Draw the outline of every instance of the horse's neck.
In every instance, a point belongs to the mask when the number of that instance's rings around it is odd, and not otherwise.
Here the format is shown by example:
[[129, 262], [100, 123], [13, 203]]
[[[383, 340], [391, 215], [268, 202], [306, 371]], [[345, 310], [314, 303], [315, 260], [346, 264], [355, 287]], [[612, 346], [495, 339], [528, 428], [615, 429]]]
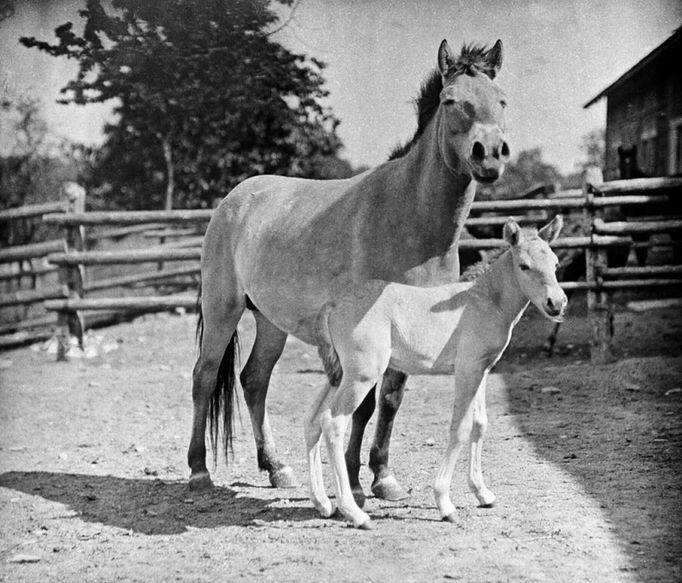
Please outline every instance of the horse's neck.
[[[374, 273], [372, 277], [401, 281], [415, 285], [435, 285], [455, 280], [459, 277], [459, 262], [457, 245], [474, 197], [476, 185], [469, 176], [455, 174], [446, 167], [438, 148], [437, 124], [435, 118], [405, 156], [386, 165], [376, 177], [380, 187], [374, 190], [378, 200], [367, 203], [374, 205], [375, 224], [372, 228], [373, 236], [394, 242], [390, 261], [392, 265], [386, 272], [387, 257], [382, 260], [384, 268]], [[396, 263], [396, 252], [400, 258]]]
[[439, 148], [439, 138], [438, 133], [440, 113], [437, 113], [414, 145], [400, 161], [402, 166], [400, 174], [405, 178], [402, 185], [404, 199], [408, 202], [405, 211], [429, 221], [433, 228], [439, 228], [451, 233], [456, 233], [458, 238], [468, 214], [475, 195], [476, 185], [469, 176], [458, 173], [459, 168], [451, 169], [446, 166]]
[[496, 308], [496, 312], [501, 315], [505, 325], [511, 326], [519, 317], [528, 304], [528, 300], [522, 292], [513, 271], [514, 267], [511, 252], [507, 250], [476, 281], [471, 291], [476, 296], [491, 304]]

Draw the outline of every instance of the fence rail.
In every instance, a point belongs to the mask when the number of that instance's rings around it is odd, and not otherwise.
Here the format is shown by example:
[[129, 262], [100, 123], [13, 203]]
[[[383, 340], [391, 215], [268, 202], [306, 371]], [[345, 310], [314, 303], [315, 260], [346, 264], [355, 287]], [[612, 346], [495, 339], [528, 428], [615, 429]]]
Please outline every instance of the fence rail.
[[[41, 303], [47, 311], [57, 313], [56, 327], [61, 346], [67, 346], [68, 336], [82, 334], [82, 313], [121, 312], [139, 313], [143, 311], [195, 307], [195, 295], [177, 294], [178, 290], [196, 286], [200, 272], [201, 225], [207, 223], [213, 211], [203, 210], [85, 212], [83, 195], [73, 190], [66, 202], [0, 212], [0, 220], [42, 216], [43, 223], [61, 227], [65, 239], [1, 250], [0, 262], [39, 258], [48, 261], [52, 266], [36, 266], [33, 272], [6, 272], [1, 274], [2, 280], [31, 276], [40, 271], [58, 269], [60, 284], [52, 289], [20, 291], [0, 295], [0, 307]], [[596, 361], [610, 358], [611, 293], [626, 289], [654, 289], [682, 285], [682, 265], [611, 267], [607, 265], [607, 250], [616, 247], [640, 247], [649, 245], [639, 239], [634, 244], [631, 235], [682, 233], [682, 221], [678, 218], [660, 220], [606, 221], [604, 213], [607, 208], [653, 204], [669, 204], [673, 196], [682, 200], [682, 179], [641, 179], [603, 183], [599, 172], [591, 171], [583, 188], [555, 193], [546, 199], [475, 201], [466, 225], [472, 227], [500, 227], [512, 212], [520, 223], [535, 224], [546, 221], [551, 212], [579, 212], [590, 229], [585, 235], [560, 237], [552, 247], [585, 252], [586, 281], [562, 281], [563, 289], [588, 292], [588, 312], [592, 323], [592, 355]], [[129, 265], [157, 262], [156, 269], [138, 273], [126, 273], [97, 280], [86, 279], [84, 268], [88, 266]], [[85, 244], [129, 236], [157, 239], [160, 245], [139, 249], [91, 250]], [[141, 295], [133, 297], [84, 297], [94, 292], [148, 285], [174, 290], [173, 295]], [[461, 250], [490, 250], [505, 246], [504, 240], [497, 238], [459, 240]], [[55, 326], [55, 318], [50, 316], [34, 320]], [[185, 262], [177, 267], [164, 267], [162, 262]], [[4, 324], [0, 331], [12, 330]], [[64, 350], [57, 356], [64, 357]]]

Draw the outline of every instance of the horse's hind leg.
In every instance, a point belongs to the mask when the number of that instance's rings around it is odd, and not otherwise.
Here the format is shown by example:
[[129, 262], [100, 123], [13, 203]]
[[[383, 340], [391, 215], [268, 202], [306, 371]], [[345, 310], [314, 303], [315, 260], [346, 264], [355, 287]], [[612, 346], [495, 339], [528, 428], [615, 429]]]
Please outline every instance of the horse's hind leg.
[[[206, 465], [206, 451], [205, 436], [209, 403], [216, 389], [219, 369], [227, 350], [235, 350], [234, 344], [230, 345], [239, 320], [244, 310], [244, 299], [235, 298], [232, 302], [215, 301], [202, 294], [203, 333], [201, 337], [200, 354], [194, 369], [192, 394], [194, 407], [192, 431], [188, 453], [188, 461], [191, 471], [189, 485], [191, 489], [203, 489], [213, 486]], [[231, 376], [235, 371], [226, 371]], [[227, 410], [224, 414], [232, 414]]]
[[409, 496], [405, 489], [399, 484], [388, 466], [389, 458], [389, 448], [394, 419], [403, 399], [407, 375], [389, 368], [384, 375], [379, 398], [379, 410], [374, 441], [370, 451], [369, 466], [374, 475], [374, 479], [371, 488], [374, 495], [379, 498], [394, 501], [403, 499]]
[[294, 487], [297, 485], [292, 468], [281, 462], [278, 458], [265, 403], [272, 371], [285, 346], [287, 334], [276, 327], [259, 312], [255, 311], [256, 327], [256, 338], [249, 358], [241, 374], [240, 378], [249, 412], [257, 450], [257, 456], [259, 468], [268, 472], [271, 485], [278, 488]]

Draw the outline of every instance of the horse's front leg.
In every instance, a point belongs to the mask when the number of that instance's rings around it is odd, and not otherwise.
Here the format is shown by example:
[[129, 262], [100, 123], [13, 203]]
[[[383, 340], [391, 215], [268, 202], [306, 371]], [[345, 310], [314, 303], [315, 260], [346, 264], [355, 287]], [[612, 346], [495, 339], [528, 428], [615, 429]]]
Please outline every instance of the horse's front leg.
[[285, 346], [287, 334], [277, 328], [258, 312], [255, 312], [256, 326], [256, 336], [250, 356], [240, 376], [246, 402], [249, 410], [257, 451], [258, 467], [268, 472], [271, 485], [277, 488], [295, 487], [297, 483], [293, 469], [279, 460], [266, 408], [266, 398], [272, 371]]
[[345, 455], [345, 461], [349, 477], [349, 481], [356, 502], [361, 508], [364, 504], [365, 500], [365, 494], [359, 479], [359, 475], [361, 464], [361, 447], [365, 429], [375, 409], [376, 396], [376, 385], [369, 392], [352, 416], [351, 431]]
[[451, 522], [456, 522], [455, 507], [450, 498], [450, 490], [454, 469], [463, 445], [471, 438], [474, 421], [474, 404], [476, 393], [485, 375], [485, 370], [475, 364], [475, 359], [460, 359], [455, 368], [455, 398], [453, 414], [451, 422], [449, 444], [434, 481], [434, 494], [436, 503], [442, 519]]
[[468, 483], [471, 490], [477, 498], [481, 507], [488, 508], [494, 506], [496, 497], [486, 486], [483, 479], [481, 458], [482, 454], [482, 446], [483, 438], [487, 428], [488, 422], [485, 399], [487, 380], [487, 373], [481, 382], [475, 397], [473, 405], [473, 424], [471, 433]]
[[394, 501], [409, 497], [407, 491], [399, 484], [389, 467], [389, 447], [394, 420], [403, 398], [407, 375], [389, 368], [384, 375], [379, 398], [379, 408], [375, 435], [373, 444], [370, 450], [369, 466], [374, 475], [374, 479], [371, 488], [373, 494], [378, 498]]

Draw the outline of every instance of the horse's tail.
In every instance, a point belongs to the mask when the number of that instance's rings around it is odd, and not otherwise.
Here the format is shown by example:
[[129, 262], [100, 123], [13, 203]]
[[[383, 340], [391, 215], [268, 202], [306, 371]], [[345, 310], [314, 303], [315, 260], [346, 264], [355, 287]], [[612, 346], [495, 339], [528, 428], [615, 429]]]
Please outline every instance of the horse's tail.
[[316, 326], [316, 341], [319, 354], [322, 360], [324, 369], [331, 385], [335, 387], [340, 384], [342, 377], [342, 370], [338, 355], [334, 347], [333, 342], [329, 328], [329, 315], [335, 305], [328, 303], [323, 308], [318, 316]]
[[[237, 373], [236, 369], [239, 359], [239, 349], [238, 334], [235, 330], [224, 352], [217, 374], [215, 388], [209, 401], [208, 411], [209, 435], [215, 465], [217, 460], [220, 439], [222, 435], [222, 443], [226, 464], [228, 460], [228, 455], [233, 452], [233, 425], [236, 383]], [[197, 300], [197, 311], [198, 315], [196, 333], [197, 340], [200, 348], [203, 334], [203, 312], [201, 308], [201, 286], [199, 286], [199, 294]]]

